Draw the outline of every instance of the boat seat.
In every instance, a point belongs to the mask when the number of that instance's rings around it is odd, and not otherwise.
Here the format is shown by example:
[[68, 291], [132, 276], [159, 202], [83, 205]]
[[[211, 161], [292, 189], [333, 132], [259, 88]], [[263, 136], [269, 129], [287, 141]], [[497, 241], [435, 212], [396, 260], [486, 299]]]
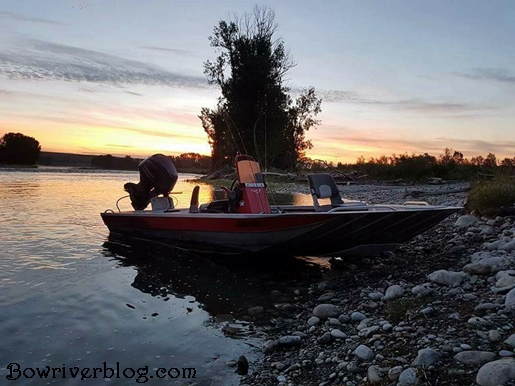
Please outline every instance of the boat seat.
[[195, 186], [192, 192], [190, 203], [189, 213], [198, 213], [199, 209], [199, 192], [200, 188], [199, 186]]
[[[310, 174], [307, 176], [311, 193], [316, 211], [326, 211], [332, 208], [344, 205], [344, 203], [341, 197], [337, 186], [332, 176], [324, 173], [318, 173], [316, 174]], [[328, 197], [332, 201], [330, 205], [321, 206], [318, 201], [320, 199], [327, 199]]]
[[228, 213], [229, 211], [229, 201], [230, 200], [227, 199], [223, 200], [216, 200], [211, 202], [207, 204], [202, 204], [200, 207], [199, 211], [203, 213]]

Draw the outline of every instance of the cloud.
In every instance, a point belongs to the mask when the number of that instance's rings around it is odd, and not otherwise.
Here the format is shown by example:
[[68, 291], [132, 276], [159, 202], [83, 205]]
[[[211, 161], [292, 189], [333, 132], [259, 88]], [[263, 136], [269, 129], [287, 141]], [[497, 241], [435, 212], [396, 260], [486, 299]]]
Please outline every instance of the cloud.
[[429, 112], [455, 112], [474, 111], [480, 109], [486, 109], [485, 105], [480, 107], [473, 104], [460, 102], [434, 101], [429, 101], [418, 99], [411, 99], [409, 100], [404, 100], [388, 102], [376, 102], [374, 103], [392, 107], [393, 109]]
[[[357, 103], [372, 103], [375, 102], [365, 97], [354, 91], [334, 90], [320, 89], [316, 89], [316, 95], [320, 98], [322, 98], [323, 102], [340, 103], [350, 102]], [[290, 93], [295, 97], [299, 96], [308, 88], [296, 87], [291, 87]]]
[[0, 19], [8, 19], [17, 21], [37, 23], [41, 24], [54, 25], [58, 25], [63, 26], [68, 25], [68, 24], [61, 22], [35, 17], [26, 16], [15, 13], [10, 12], [0, 11]]
[[187, 88], [208, 88], [207, 81], [201, 76], [193, 76], [171, 72], [150, 64], [122, 58], [97, 51], [37, 40], [30, 40], [27, 48], [23, 49], [17, 48], [0, 52], [0, 73], [11, 79], [58, 80], [77, 82], [87, 82], [108, 85], [157, 85]]
[[183, 54], [189, 55], [194, 53], [192, 51], [176, 49], [164, 47], [154, 46], [141, 46], [141, 48], [154, 51], [172, 53], [185, 55]]
[[106, 147], [110, 147], [123, 148], [132, 148], [135, 146], [128, 145], [112, 144], [105, 144]]
[[[375, 106], [382, 107], [393, 110], [404, 111], [408, 111], [452, 113], [460, 113], [472, 111], [491, 109], [489, 107], [476, 105], [469, 103], [450, 101], [431, 101], [420, 98], [416, 98], [401, 100], [391, 100], [368, 97], [357, 92], [348, 90], [338, 90], [316, 89], [317, 96], [323, 100], [323, 103], [343, 103], [356, 104], [366, 106]], [[298, 97], [305, 89], [298, 87], [293, 87], [291, 91], [294, 97]]]
[[124, 89], [124, 93], [125, 93], [136, 96], [144, 96], [144, 94], [139, 93], [131, 91], [125, 90]]
[[501, 82], [508, 83], [512, 84], [515, 83], [515, 74], [512, 72], [505, 69], [495, 68], [475, 68], [469, 73], [461, 73], [457, 75], [467, 79], [478, 80], [483, 80]]
[[508, 156], [512, 157], [515, 152], [515, 141], [490, 141], [447, 137], [429, 138], [424, 139], [416, 138], [412, 139], [406, 138], [393, 137], [364, 133], [351, 129], [345, 129], [345, 132], [325, 136], [324, 138], [314, 142], [315, 147], [312, 152], [322, 153], [334, 157], [335, 154], [347, 158], [349, 154], [354, 154], [358, 153], [367, 157], [371, 156], [376, 157], [380, 155], [389, 155], [394, 152], [399, 153], [412, 153], [421, 154], [426, 152], [432, 155], [437, 156], [442, 153], [446, 147], [462, 152], [468, 157], [490, 153], [497, 154], [499, 158]]

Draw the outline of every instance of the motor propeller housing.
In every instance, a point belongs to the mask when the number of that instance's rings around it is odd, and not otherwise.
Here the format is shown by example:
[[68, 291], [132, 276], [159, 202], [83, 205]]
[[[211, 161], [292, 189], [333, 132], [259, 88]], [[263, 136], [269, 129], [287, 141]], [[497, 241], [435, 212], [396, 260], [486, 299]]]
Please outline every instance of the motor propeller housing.
[[132, 205], [135, 210], [144, 210], [148, 205], [153, 197], [160, 195], [167, 197], [173, 189], [178, 179], [178, 173], [171, 159], [162, 154], [155, 154], [145, 159], [137, 166], [140, 174], [140, 180], [137, 184], [128, 182], [124, 186], [124, 190], [129, 193]]

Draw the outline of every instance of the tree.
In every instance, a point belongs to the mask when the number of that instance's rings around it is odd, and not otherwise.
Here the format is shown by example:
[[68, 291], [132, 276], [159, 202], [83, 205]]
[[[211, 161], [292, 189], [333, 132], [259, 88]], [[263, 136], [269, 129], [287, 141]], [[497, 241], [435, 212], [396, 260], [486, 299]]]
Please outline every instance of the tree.
[[305, 132], [321, 123], [314, 118], [321, 110], [321, 100], [317, 98], [313, 88], [303, 92], [295, 102], [289, 94], [290, 90], [285, 84], [284, 76], [295, 65], [285, 47], [282, 39], [274, 37], [277, 27], [273, 10], [255, 7], [252, 14], [246, 14], [228, 21], [220, 21], [209, 38], [211, 44], [219, 55], [214, 62], [208, 60], [204, 64], [204, 71], [209, 83], [220, 87], [221, 93], [215, 109], [203, 108], [199, 117], [206, 133], [212, 149], [212, 161], [215, 168], [228, 164], [237, 152], [244, 152], [253, 156], [268, 166], [284, 169], [294, 167], [306, 150], [311, 148], [312, 144], [305, 140]]
[[24, 135], [20, 133], [6, 133], [0, 140], [0, 163], [27, 165], [34, 165], [38, 160], [40, 155], [41, 147], [39, 143], [35, 138]]

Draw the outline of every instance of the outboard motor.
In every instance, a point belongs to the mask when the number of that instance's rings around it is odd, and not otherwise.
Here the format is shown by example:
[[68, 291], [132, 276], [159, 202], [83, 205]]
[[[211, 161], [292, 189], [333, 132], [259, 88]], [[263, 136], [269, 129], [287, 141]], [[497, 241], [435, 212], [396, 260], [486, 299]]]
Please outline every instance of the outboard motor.
[[169, 157], [161, 154], [155, 154], [145, 159], [137, 166], [140, 174], [140, 180], [139, 184], [129, 183], [124, 184], [124, 190], [129, 193], [132, 205], [135, 210], [142, 210], [146, 208], [152, 198], [161, 195], [168, 197], [169, 193], [173, 190], [178, 178], [178, 174], [174, 164]]

